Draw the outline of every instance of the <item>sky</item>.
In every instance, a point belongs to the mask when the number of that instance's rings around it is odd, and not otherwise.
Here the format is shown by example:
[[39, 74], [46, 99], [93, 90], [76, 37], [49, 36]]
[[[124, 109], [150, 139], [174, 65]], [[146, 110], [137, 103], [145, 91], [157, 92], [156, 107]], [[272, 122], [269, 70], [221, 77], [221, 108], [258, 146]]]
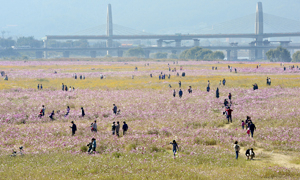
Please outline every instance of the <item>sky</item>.
[[[40, 39], [47, 35], [65, 35], [72, 34], [96, 27], [106, 24], [107, 4], [112, 4], [113, 23], [118, 25], [145, 32], [155, 34], [162, 34], [185, 33], [193, 32], [204, 27], [209, 26], [213, 27], [214, 24], [225, 22], [255, 13], [257, 0], [85, 0], [87, 1], [79, 0], [0, 0], [0, 31], [5, 31], [4, 37], [11, 36], [14, 38], [22, 36], [33, 36]], [[265, 13], [300, 21], [300, 16], [299, 12], [300, 0], [261, 0], [263, 7]], [[246, 29], [252, 32], [252, 25]], [[98, 30], [96, 28], [89, 33], [93, 33]]]

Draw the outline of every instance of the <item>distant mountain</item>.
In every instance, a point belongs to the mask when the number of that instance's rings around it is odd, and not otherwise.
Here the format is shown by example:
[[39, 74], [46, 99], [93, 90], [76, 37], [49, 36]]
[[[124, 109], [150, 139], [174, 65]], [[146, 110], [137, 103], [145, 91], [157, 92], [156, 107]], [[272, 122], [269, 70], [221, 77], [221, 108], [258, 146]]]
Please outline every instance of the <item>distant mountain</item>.
[[[156, 0], [89, 0], [87, 1], [77, 0], [11, 0], [1, 2], [0, 21], [0, 31], [6, 31], [5, 36], [34, 36], [38, 38], [42, 38], [46, 35], [63, 34], [68, 34], [101, 25], [106, 24], [106, 14], [107, 4], [111, 3], [112, 7], [113, 19], [114, 24], [125, 26], [134, 29], [154, 33], [182, 33], [193, 32], [206, 26], [210, 26], [233, 19], [255, 13], [257, 0]], [[264, 12], [282, 17], [296, 20], [300, 19], [299, 11], [300, 5], [300, 0], [262, 0]], [[252, 28], [247, 28], [248, 31], [252, 31]]]

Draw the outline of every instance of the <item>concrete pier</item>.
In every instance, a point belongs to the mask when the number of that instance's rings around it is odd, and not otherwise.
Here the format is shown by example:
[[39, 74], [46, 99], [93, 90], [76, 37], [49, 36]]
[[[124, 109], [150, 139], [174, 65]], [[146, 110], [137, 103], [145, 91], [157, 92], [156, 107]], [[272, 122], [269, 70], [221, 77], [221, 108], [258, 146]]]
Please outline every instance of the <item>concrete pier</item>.
[[36, 56], [36, 59], [42, 59], [43, 57], [43, 51], [37, 51], [35, 52]]
[[[44, 46], [44, 48], [47, 48], [47, 40], [43, 40]], [[47, 59], [47, 51], [42, 52], [44, 53], [44, 58]]]
[[175, 47], [181, 47], [181, 39], [175, 39], [175, 44], [176, 42]]
[[90, 54], [91, 58], [96, 58], [97, 53], [95, 52], [97, 51], [90, 51]]
[[230, 61], [231, 59], [231, 50], [226, 50], [227, 54], [227, 60]]
[[163, 40], [162, 39], [158, 39], [160, 40], [157, 40], [157, 47], [162, 47]]
[[146, 58], [148, 59], [150, 54], [150, 50], [146, 50], [144, 51], [145, 57]]
[[194, 41], [194, 47], [201, 45], [200, 44], [200, 40], [198, 39], [193, 39]]
[[123, 50], [119, 50], [117, 51], [118, 57], [123, 57]]
[[70, 51], [64, 51], [63, 54], [64, 59], [65, 58], [69, 58], [70, 54]]

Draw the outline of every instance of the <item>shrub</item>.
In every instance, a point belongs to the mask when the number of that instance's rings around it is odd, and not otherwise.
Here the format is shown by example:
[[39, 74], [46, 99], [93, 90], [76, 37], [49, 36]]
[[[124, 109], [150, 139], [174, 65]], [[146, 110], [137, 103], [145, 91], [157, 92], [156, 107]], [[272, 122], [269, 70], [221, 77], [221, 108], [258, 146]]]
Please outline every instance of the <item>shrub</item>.
[[82, 151], [80, 152], [87, 152], [88, 149], [87, 146], [81, 146], [80, 150]]
[[208, 139], [210, 140], [206, 140], [205, 139], [204, 144], [210, 146], [218, 144], [217, 143], [217, 141], [213, 139]]
[[112, 155], [117, 158], [121, 157], [122, 154], [118, 152], [114, 152]]
[[160, 132], [156, 129], [150, 129], [150, 131], [149, 129], [147, 133], [150, 134], [154, 134], [158, 135], [159, 133]]
[[136, 149], [137, 145], [138, 144], [130, 144], [128, 145], [127, 145], [125, 149], [128, 151], [131, 151], [132, 149]]

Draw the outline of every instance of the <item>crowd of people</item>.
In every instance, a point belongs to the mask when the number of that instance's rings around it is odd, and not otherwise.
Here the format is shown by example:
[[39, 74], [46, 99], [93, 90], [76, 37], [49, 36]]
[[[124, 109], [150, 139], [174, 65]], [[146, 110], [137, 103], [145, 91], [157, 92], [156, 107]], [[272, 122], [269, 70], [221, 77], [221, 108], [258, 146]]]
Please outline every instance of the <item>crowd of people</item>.
[[62, 91], [71, 91], [69, 92], [74, 91], [75, 91], [75, 88], [70, 86], [69, 85], [69, 89], [68, 86], [63, 83], [62, 84]]
[[[224, 99], [224, 104], [225, 110], [223, 113], [226, 117], [228, 124], [233, 122], [232, 115], [233, 109], [231, 109], [232, 101], [232, 95], [230, 92], [228, 95], [228, 99]], [[128, 130], [128, 124], [124, 121], [121, 129], [119, 121], [112, 123], [111, 131], [112, 129], [112, 135], [120, 136], [120, 128], [122, 131], [123, 136], [125, 136]], [[242, 129], [245, 130], [249, 137], [251, 136], [253, 139], [254, 131], [257, 129], [251, 119], [248, 115], [246, 121], [242, 121]], [[87, 144], [88, 148], [88, 153], [96, 153], [96, 139], [92, 138], [91, 142]], [[247, 159], [252, 159], [256, 156], [252, 148], [247, 149], [245, 154], [247, 157]], [[97, 123], [96, 119], [90, 126], [91, 132], [98, 133]], [[174, 159], [176, 153], [179, 149], [177, 142], [175, 140], [170, 143], [173, 147]], [[70, 128], [71, 128], [72, 136], [74, 136], [77, 130], [77, 126], [72, 120]], [[236, 140], [234, 147], [236, 154], [236, 159], [238, 159], [240, 148]], [[180, 90], [179, 88], [178, 94], [179, 98], [182, 98], [183, 92], [181, 88], [183, 82], [179, 81], [178, 83]], [[62, 83], [62, 91], [71, 91], [76, 89], [71, 87], [69, 87]], [[114, 103], [113, 105], [112, 111], [114, 115], [119, 115], [120, 111]], [[45, 114], [46, 107], [42, 104], [42, 108], [38, 116], [41, 118], [46, 115]], [[208, 79], [206, 91], [210, 93], [211, 83]], [[67, 117], [70, 113], [70, 108], [71, 107], [67, 106], [66, 112], [63, 117]], [[54, 117], [55, 115], [54, 109], [49, 116], [52, 121], [56, 119]], [[220, 81], [219, 85], [225, 86], [226, 82], [225, 78]], [[158, 79], [165, 79], [166, 75], [161, 72]], [[216, 92], [216, 98], [220, 98], [219, 87], [217, 87]], [[85, 117], [85, 112], [82, 106], [81, 109], [81, 117]], [[42, 84], [38, 84], [37, 89], [42, 91], [43, 87]], [[271, 79], [267, 76], [267, 85], [271, 85]], [[189, 86], [188, 91], [189, 95], [193, 92], [192, 90], [192, 86]], [[254, 90], [258, 89], [257, 83], [252, 86]], [[176, 97], [176, 90], [174, 89], [173, 93], [173, 97]], [[76, 73], [72, 76], [76, 79], [78, 78]], [[101, 73], [100, 77], [101, 79], [106, 78]], [[85, 77], [80, 74], [80, 79], [85, 79]], [[232, 65], [227, 67], [232, 71]], [[217, 67], [212, 67], [212, 70], [217, 70]], [[176, 67], [172, 71], [176, 71]], [[237, 72], [236, 67], [234, 72]], [[181, 65], [180, 70], [183, 69]], [[170, 80], [170, 73], [168, 76]], [[134, 69], [137, 71], [137, 67]], [[171, 69], [169, 66], [169, 72]], [[170, 83], [169, 85], [170, 89], [171, 87]], [[58, 114], [61, 111], [57, 111]], [[152, 74], [149, 75], [152, 77]]]

